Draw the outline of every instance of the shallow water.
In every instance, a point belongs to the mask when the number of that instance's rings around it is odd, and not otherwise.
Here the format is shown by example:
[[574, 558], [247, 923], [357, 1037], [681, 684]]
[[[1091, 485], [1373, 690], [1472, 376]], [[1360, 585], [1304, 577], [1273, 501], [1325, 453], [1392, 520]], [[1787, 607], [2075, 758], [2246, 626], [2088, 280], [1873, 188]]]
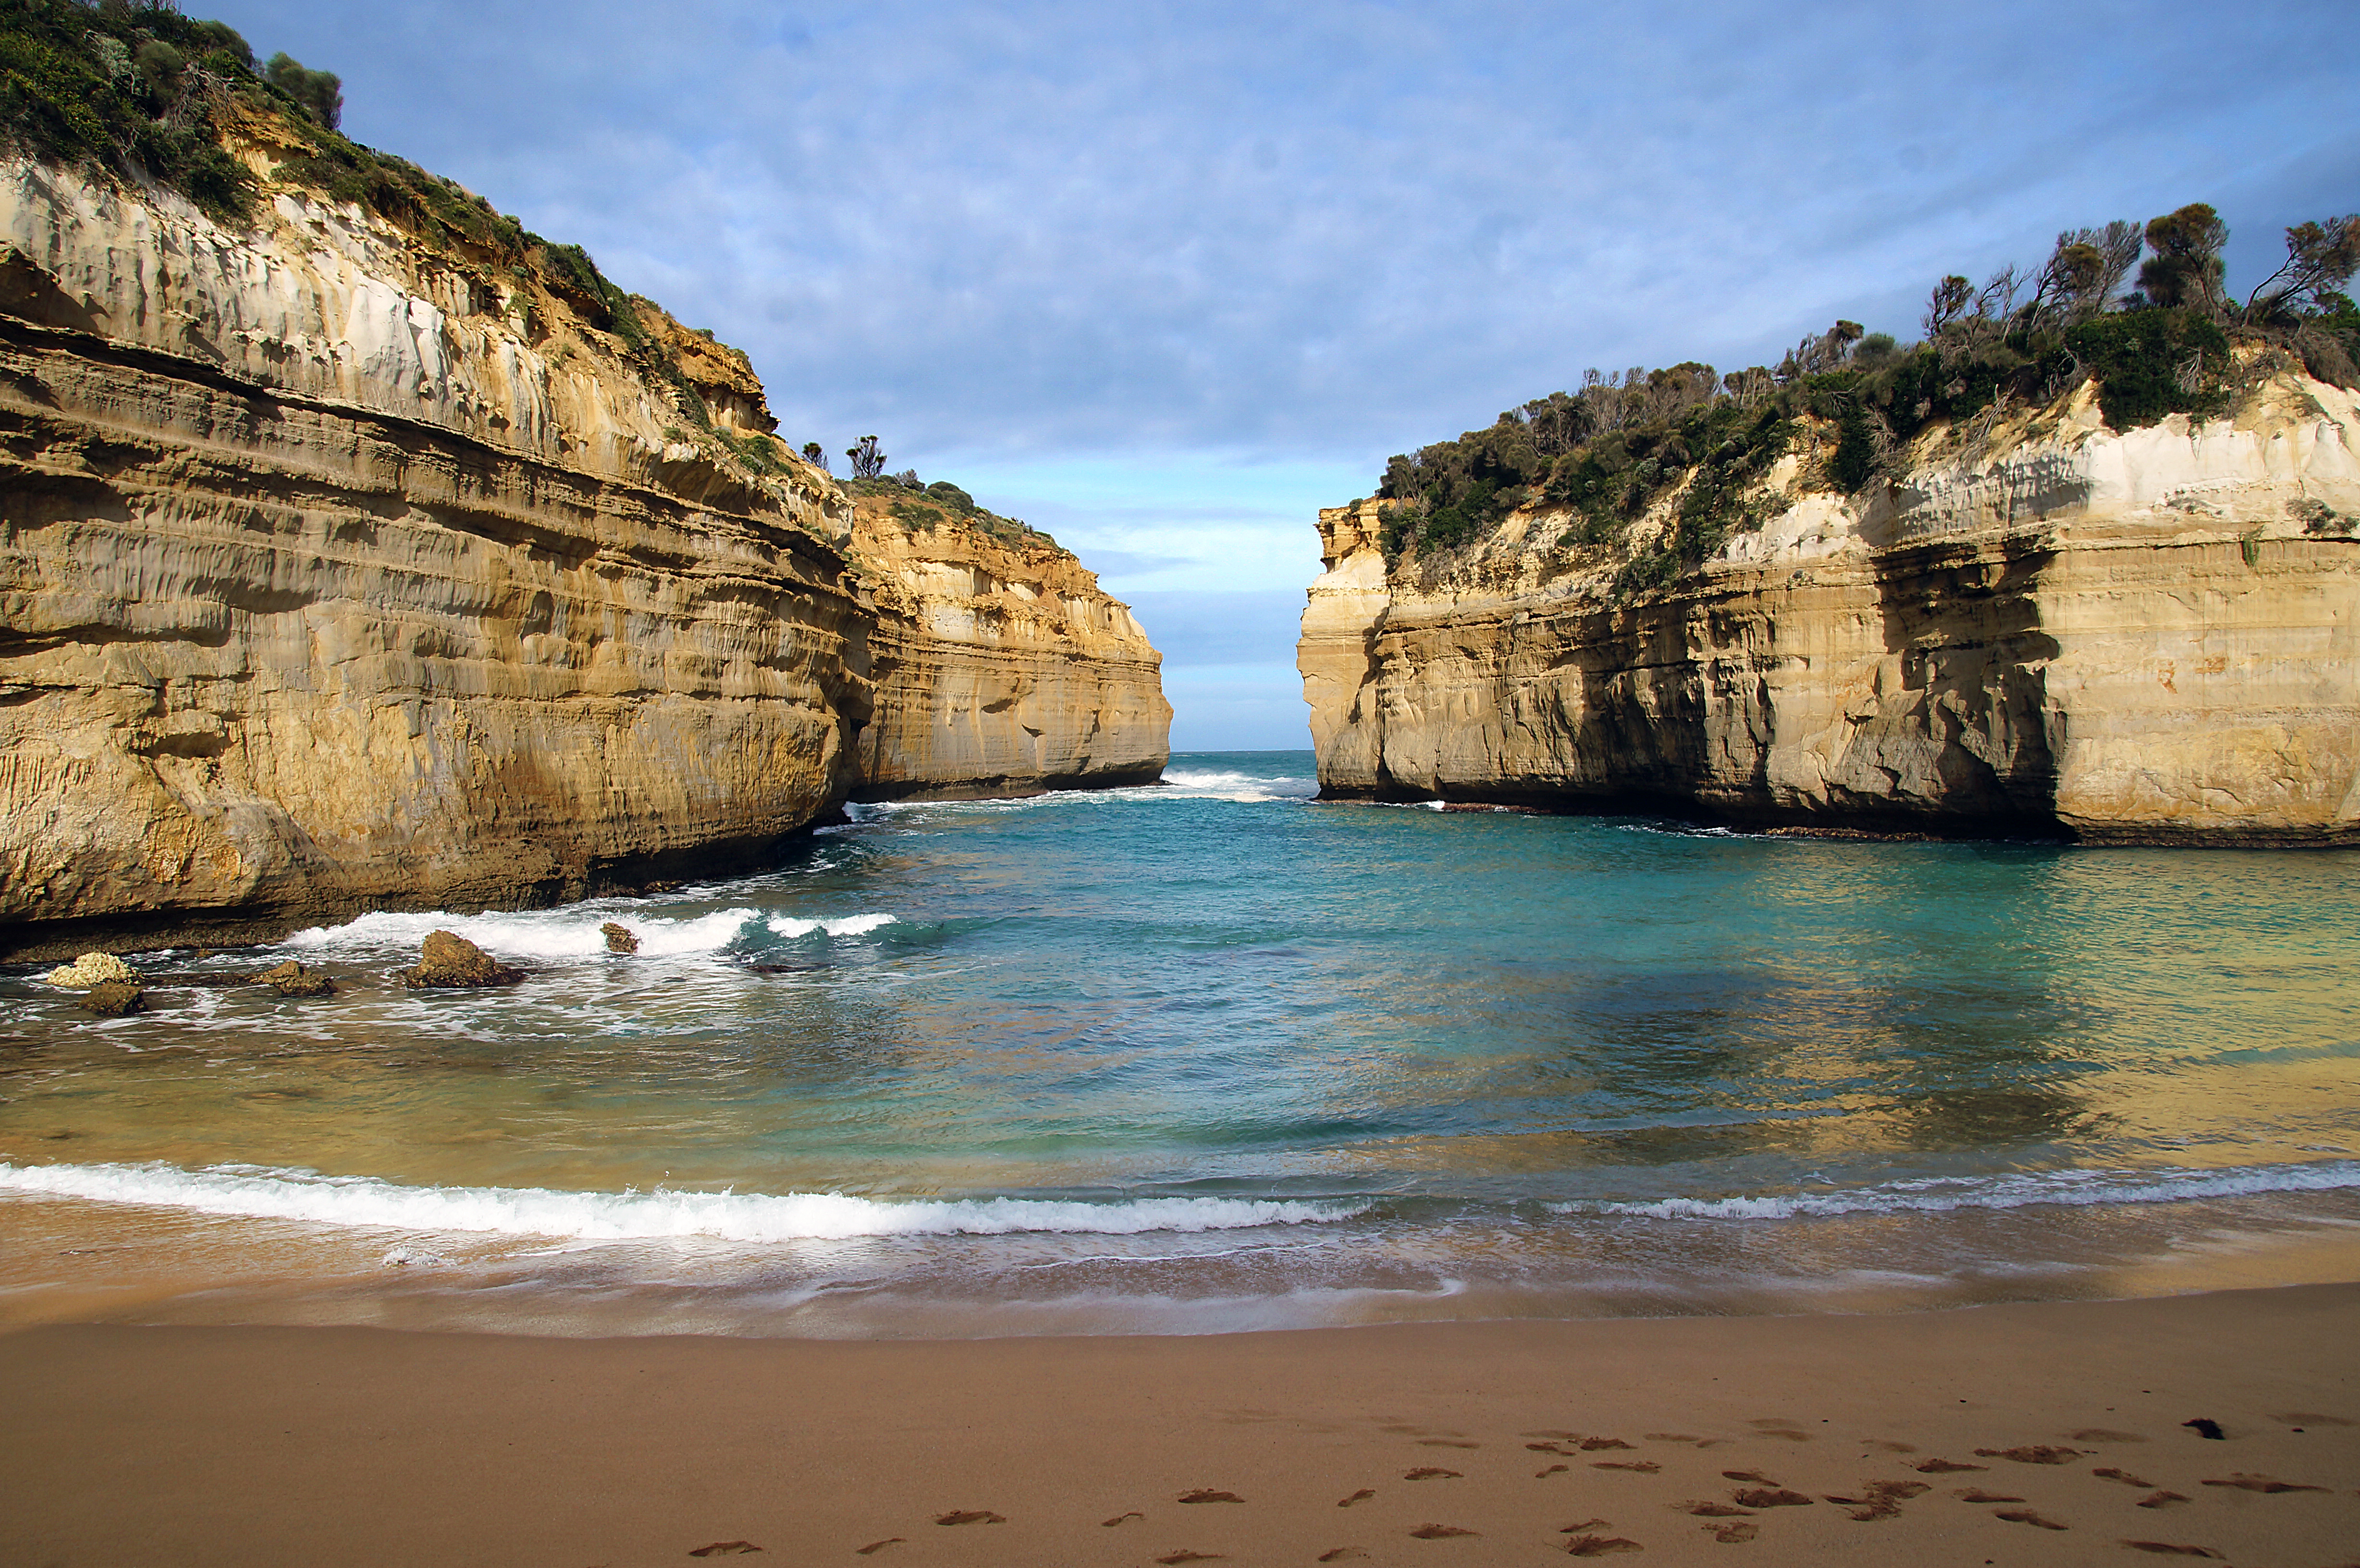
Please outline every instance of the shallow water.
[[[1308, 753], [1178, 757], [1163, 788], [866, 809], [761, 874], [654, 897], [475, 917], [380, 914], [238, 953], [149, 955], [151, 1013], [95, 1021], [26, 966], [0, 972], [0, 1317], [375, 1322], [587, 1332], [920, 1334], [1201, 1330], [1426, 1317], [1888, 1308], [2358, 1276], [2360, 855], [1765, 840], [1643, 822], [1315, 803]], [[441, 925], [531, 971], [512, 991], [408, 993], [392, 978]], [[338, 975], [337, 997], [306, 1002], [181, 979], [257, 970], [292, 955]], [[640, 934], [637, 955], [608, 954], [597, 928], [617, 919]]]

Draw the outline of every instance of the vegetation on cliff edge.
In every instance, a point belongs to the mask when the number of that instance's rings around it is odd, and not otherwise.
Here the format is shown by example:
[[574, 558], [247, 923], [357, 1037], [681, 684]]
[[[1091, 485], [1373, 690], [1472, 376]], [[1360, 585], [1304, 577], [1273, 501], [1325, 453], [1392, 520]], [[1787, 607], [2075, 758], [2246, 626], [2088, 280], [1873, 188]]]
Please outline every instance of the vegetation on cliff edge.
[[2226, 295], [2220, 254], [2228, 231], [2211, 207], [2194, 203], [2142, 226], [2125, 221], [2064, 233], [2038, 272], [2004, 267], [1979, 289], [1964, 277], [1945, 277], [1930, 293], [1919, 341], [1907, 346], [1847, 321], [1797, 345], [1777, 365], [1721, 375], [1699, 362], [1613, 376], [1588, 370], [1579, 392], [1558, 392], [1502, 413], [1493, 426], [1392, 458], [1377, 491], [1387, 563], [1448, 551], [1487, 537], [1517, 509], [1537, 503], [1566, 508], [1573, 519], [1561, 545], [1610, 546], [1656, 501], [1677, 490], [1669, 528], [1621, 567], [1616, 588], [1626, 593], [1670, 582], [1765, 519], [1759, 483], [1808, 426], [1823, 435], [1815, 483], [1854, 495], [1892, 475], [1912, 439], [1939, 424], [1977, 440], [2008, 411], [2045, 404], [2092, 380], [2105, 420], [2119, 430], [2154, 423], [2175, 412], [2205, 418], [2228, 408], [2239, 379], [2296, 363], [2322, 381], [2360, 387], [2360, 311], [2340, 290], [2360, 268], [2360, 216], [2302, 224], [2287, 232], [2288, 262], [2241, 302]]
[[117, 181], [176, 191], [217, 222], [233, 227], [251, 223], [265, 186], [231, 145], [268, 148], [275, 182], [362, 207], [412, 234], [466, 278], [478, 310], [517, 312], [536, 342], [548, 331], [534, 295], [552, 297], [590, 327], [617, 339], [625, 360], [673, 404], [683, 425], [669, 432], [762, 477], [790, 469], [792, 456], [767, 434], [721, 428], [677, 354], [660, 343], [661, 309], [607, 280], [582, 246], [546, 241], [461, 185], [342, 135], [343, 83], [333, 71], [308, 69], [282, 52], [258, 67], [248, 41], [224, 23], [189, 18], [167, 0], [0, 0], [0, 142], [40, 159]]

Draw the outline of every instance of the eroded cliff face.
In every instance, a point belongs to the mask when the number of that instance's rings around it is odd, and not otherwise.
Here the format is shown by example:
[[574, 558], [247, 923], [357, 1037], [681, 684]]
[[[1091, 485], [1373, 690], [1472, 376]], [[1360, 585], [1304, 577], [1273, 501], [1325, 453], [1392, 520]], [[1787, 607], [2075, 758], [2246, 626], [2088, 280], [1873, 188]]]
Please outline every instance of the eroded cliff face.
[[[2109, 431], [2088, 388], [1961, 452], [1930, 439], [1900, 483], [1859, 501], [1812, 488], [1810, 451], [1786, 457], [1769, 478], [1775, 516], [1668, 588], [1617, 597], [1613, 553], [1568, 545], [1564, 515], [1529, 511], [1467, 551], [1386, 569], [1374, 501], [1321, 513], [1324, 573], [1311, 588], [1299, 652], [1324, 795], [1689, 811], [1730, 821], [1945, 832], [2063, 833], [2095, 842], [2320, 845], [2360, 844], [2360, 410], [2350, 393], [2286, 371], [2265, 381], [2231, 419]], [[1678, 496], [1635, 526], [1643, 539]]]
[[[37, 165], [0, 167], [0, 415], [6, 514], [0, 521], [0, 913], [9, 948], [30, 952], [138, 928], [218, 940], [371, 908], [533, 903], [773, 843], [828, 809], [847, 787], [852, 735], [868, 710], [863, 614], [836, 547], [842, 497], [806, 472], [767, 477], [733, 468], [716, 449], [666, 437], [681, 416], [621, 348], [546, 293], [492, 294], [380, 219], [281, 193], [253, 234], [229, 234], [170, 195], [137, 200]], [[758, 386], [737, 417], [761, 419]]]
[[888, 496], [861, 496], [855, 507], [852, 549], [871, 588], [880, 617], [869, 640], [876, 714], [858, 739], [859, 798], [990, 795], [1153, 783], [1168, 759], [1169, 706], [1160, 689], [1160, 657], [1127, 607], [1107, 595], [1074, 556], [1034, 534], [1003, 537], [943, 508], [923, 524], [895, 517]]
[[[1083, 780], [1147, 762], [1155, 659], [1133, 624], [1058, 638], [1000, 607], [1029, 592], [1071, 621], [1096, 587], [1072, 562], [983, 564], [963, 627], [944, 596], [852, 563], [849, 498], [774, 440], [760, 386], [744, 357], [638, 300], [627, 323], [545, 275], [431, 245], [361, 208], [272, 188], [251, 231], [230, 232], [170, 193], [126, 193], [30, 161], [0, 160], [0, 954], [35, 955], [141, 938], [228, 942], [376, 908], [518, 907], [763, 855], [852, 792], [873, 707], [871, 637], [881, 626], [892, 688], [927, 704], [923, 718], [888, 714], [869, 751], [896, 772], [948, 785], [967, 762], [1014, 779], [1029, 738], [1032, 776]], [[267, 180], [275, 155], [267, 123], [235, 149]], [[1121, 665], [1103, 684], [1054, 666], [1058, 651]], [[960, 659], [970, 649], [1024, 690], [1016, 702]], [[979, 716], [965, 732], [939, 721], [967, 691]], [[922, 561], [876, 545], [880, 567]]]

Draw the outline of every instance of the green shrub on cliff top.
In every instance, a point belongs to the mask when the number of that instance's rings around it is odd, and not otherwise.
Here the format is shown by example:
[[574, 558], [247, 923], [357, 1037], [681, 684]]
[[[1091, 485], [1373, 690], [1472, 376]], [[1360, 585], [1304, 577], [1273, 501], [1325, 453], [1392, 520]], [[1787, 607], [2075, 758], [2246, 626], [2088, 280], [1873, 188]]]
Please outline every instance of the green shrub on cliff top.
[[[1810, 480], [1855, 495], [1885, 480], [1920, 433], [1943, 425], [1979, 441], [2005, 409], [2037, 406], [2092, 380], [2105, 420], [2117, 430], [2149, 424], [2177, 411], [2206, 417], [2228, 407], [2234, 342], [2273, 343], [2323, 380], [2360, 386], [2360, 309], [2337, 290], [2360, 270], [2360, 214], [2288, 229], [2288, 261], [2241, 307], [2224, 294], [2219, 261], [2226, 229], [2211, 208], [2194, 203], [2144, 226], [2126, 222], [2064, 232], [2038, 272], [2004, 267], [1979, 289], [1961, 276], [1940, 279], [1928, 298], [1922, 341], [1907, 346], [1847, 321], [1803, 341], [1774, 368], [1758, 366], [1715, 380], [1711, 367], [1691, 363], [1655, 371], [1586, 372], [1579, 392], [1559, 392], [1503, 414], [1492, 427], [1391, 459], [1377, 491], [1387, 563], [1478, 542], [1534, 496], [1571, 514], [1560, 541], [1572, 548], [1612, 546], [1650, 506], [1678, 490], [1666, 529], [1620, 570], [1624, 592], [1662, 585], [1762, 521], [1758, 484], [1808, 423], [1828, 436]], [[2133, 267], [2151, 248], [2137, 293], [2120, 297]]]
[[224, 24], [192, 20], [164, 5], [123, 5], [93, 7], [69, 0], [0, 0], [0, 138], [50, 161], [97, 166], [139, 174], [186, 195], [218, 220], [235, 221], [247, 213], [255, 188], [251, 174], [221, 147], [213, 120], [240, 82], [253, 79], [251, 52], [241, 37]]

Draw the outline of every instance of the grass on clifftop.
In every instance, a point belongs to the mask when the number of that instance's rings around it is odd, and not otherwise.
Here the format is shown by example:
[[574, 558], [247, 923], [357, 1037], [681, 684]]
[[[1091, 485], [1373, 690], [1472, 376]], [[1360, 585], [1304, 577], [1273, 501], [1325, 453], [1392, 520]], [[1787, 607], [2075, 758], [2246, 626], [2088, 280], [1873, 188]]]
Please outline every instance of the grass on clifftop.
[[1017, 518], [1000, 516], [978, 505], [966, 490], [945, 480], [921, 485], [913, 471], [901, 474], [845, 480], [842, 485], [850, 495], [885, 501], [888, 515], [911, 531], [929, 532], [952, 521], [960, 522], [1011, 548], [1044, 547], [1065, 553], [1052, 536]]
[[2295, 365], [2332, 384], [2360, 387], [2360, 310], [2338, 291], [2360, 268], [2360, 218], [2336, 219], [2288, 230], [2289, 263], [2241, 304], [2224, 294], [2219, 255], [2228, 231], [2210, 208], [2193, 204], [2143, 226], [2123, 222], [2066, 233], [2038, 273], [2005, 267], [1980, 289], [1954, 275], [1934, 287], [1918, 342], [1906, 346], [1847, 321], [1801, 343], [1777, 364], [1720, 376], [1700, 362], [1610, 376], [1589, 370], [1579, 392], [1559, 392], [1502, 413], [1493, 426], [1392, 458], [1379, 487], [1382, 547], [1389, 566], [1479, 543], [1518, 509], [1540, 504], [1571, 514], [1560, 547], [1615, 548], [1648, 508], [1677, 490], [1668, 529], [1622, 563], [1615, 585], [1624, 594], [1668, 583], [1765, 519], [1761, 481], [1808, 429], [1819, 455], [1806, 485], [1856, 495], [1896, 474], [1911, 441], [1936, 426], [1977, 441], [2006, 413], [2043, 405], [2092, 381], [2103, 417], [2116, 430], [2153, 424], [2176, 412], [2204, 419], [2224, 412], [2250, 382]]

